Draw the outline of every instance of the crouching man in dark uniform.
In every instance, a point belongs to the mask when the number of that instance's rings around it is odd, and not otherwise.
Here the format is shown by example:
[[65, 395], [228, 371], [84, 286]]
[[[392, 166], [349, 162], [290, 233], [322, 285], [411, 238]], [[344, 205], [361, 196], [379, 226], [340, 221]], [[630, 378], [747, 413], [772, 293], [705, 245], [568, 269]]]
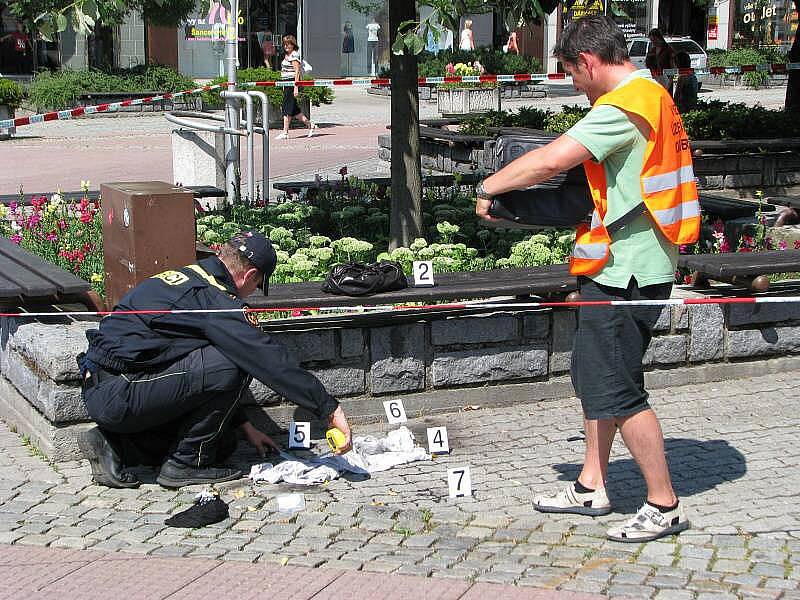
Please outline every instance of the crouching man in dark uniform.
[[248, 421], [238, 402], [253, 377], [290, 401], [317, 414], [319, 418], [344, 432], [347, 443], [338, 452], [350, 450], [351, 438], [348, 422], [339, 404], [313, 375], [291, 360], [284, 346], [261, 331], [253, 314], [244, 312], [243, 299], [267, 282], [276, 265], [276, 254], [268, 238], [255, 231], [238, 234], [225, 244], [218, 255], [177, 270], [167, 271], [145, 280], [125, 295], [114, 310], [121, 311], [216, 309], [235, 309], [228, 312], [191, 312], [115, 314], [102, 319], [98, 330], [88, 331], [88, 351], [78, 356], [83, 382], [83, 396], [88, 413], [98, 426], [79, 437], [79, 445], [91, 464], [95, 482], [111, 487], [137, 487], [141, 482], [125, 468], [139, 464], [162, 466], [156, 482], [169, 489], [194, 484], [211, 484], [240, 478], [242, 471], [219, 466], [235, 450], [237, 439], [235, 428], [239, 427], [250, 444], [263, 454], [266, 448], [278, 449], [272, 440]]

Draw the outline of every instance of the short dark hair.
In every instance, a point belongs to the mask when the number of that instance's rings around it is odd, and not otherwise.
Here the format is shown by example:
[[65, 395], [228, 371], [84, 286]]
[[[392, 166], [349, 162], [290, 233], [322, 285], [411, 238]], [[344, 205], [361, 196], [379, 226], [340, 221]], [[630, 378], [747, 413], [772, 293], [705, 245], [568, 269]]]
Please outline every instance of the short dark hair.
[[676, 54], [675, 59], [677, 67], [685, 69], [687, 68], [691, 68], [691, 58], [689, 54], [685, 51], [681, 51]]
[[629, 59], [626, 41], [624, 35], [611, 18], [604, 15], [599, 15], [584, 18], [574, 21], [563, 30], [560, 40], [556, 44], [553, 50], [553, 55], [564, 62], [576, 64], [581, 52], [590, 53], [600, 58], [603, 63], [617, 65], [622, 64]]

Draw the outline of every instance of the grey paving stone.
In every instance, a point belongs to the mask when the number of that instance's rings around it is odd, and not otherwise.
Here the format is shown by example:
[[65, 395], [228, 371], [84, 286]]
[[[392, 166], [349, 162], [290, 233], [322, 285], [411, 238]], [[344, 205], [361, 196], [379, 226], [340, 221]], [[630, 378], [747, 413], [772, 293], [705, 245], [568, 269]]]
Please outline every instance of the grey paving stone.
[[631, 585], [617, 585], [611, 584], [606, 592], [610, 595], [608, 596], [616, 597], [615, 596], [641, 598], [651, 598], [655, 592], [655, 589], [647, 586]]

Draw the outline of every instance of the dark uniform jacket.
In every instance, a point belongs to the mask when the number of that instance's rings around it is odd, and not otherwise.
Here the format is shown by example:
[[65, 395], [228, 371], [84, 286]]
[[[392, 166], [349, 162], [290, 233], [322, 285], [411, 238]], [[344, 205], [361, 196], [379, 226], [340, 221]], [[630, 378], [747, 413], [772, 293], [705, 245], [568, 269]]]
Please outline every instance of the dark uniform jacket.
[[[161, 370], [176, 360], [203, 346], [212, 345], [243, 371], [260, 381], [288, 400], [325, 418], [337, 408], [338, 402], [328, 394], [318, 379], [291, 359], [285, 347], [260, 330], [253, 315], [237, 310], [233, 312], [161, 314], [112, 315], [101, 320], [99, 329], [86, 332], [89, 344], [85, 359], [110, 371], [125, 373]], [[119, 311], [134, 310], [241, 309], [246, 306], [236, 295], [236, 287], [224, 264], [215, 256], [178, 270], [168, 271], [147, 279], [126, 294], [114, 309]]]

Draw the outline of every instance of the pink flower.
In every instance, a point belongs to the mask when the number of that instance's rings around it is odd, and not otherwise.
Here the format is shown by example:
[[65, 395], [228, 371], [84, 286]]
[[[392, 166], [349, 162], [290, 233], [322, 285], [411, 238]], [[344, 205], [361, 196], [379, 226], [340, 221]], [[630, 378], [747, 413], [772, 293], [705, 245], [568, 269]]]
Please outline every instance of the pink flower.
[[18, 245], [21, 243], [22, 239], [22, 235], [18, 233], [15, 233], [10, 237], [10, 241]]
[[25, 226], [28, 230], [34, 227], [41, 221], [41, 214], [35, 213], [28, 218], [26, 224], [25, 222]]
[[11, 212], [12, 213], [16, 213], [18, 208], [18, 206], [17, 202], [13, 201], [9, 203], [9, 209]]
[[340, 176], [344, 177], [343, 178], [348, 174], [348, 170], [346, 166], [343, 166], [339, 171]]
[[446, 72], [451, 75], [455, 74], [455, 69], [453, 64], [452, 63], [448, 63], [445, 68]]
[[731, 251], [730, 245], [727, 239], [723, 239], [719, 249], [721, 253], [726, 253]]
[[59, 229], [63, 230], [67, 228], [68, 226], [65, 220], [64, 219], [60, 219], [57, 224]]
[[787, 246], [787, 242], [785, 240], [781, 240], [779, 243], [779, 249], [782, 250], [786, 250], [788, 245]]
[[84, 211], [86, 212], [81, 212], [80, 219], [81, 222], [85, 224], [90, 223], [93, 219], [93, 215], [88, 211]]
[[800, 240], [795, 240], [794, 245], [794, 249], [800, 249]]
[[53, 230], [46, 234], [46, 239], [51, 242], [55, 242], [58, 238], [56, 230]]
[[712, 224], [713, 231], [716, 233], [724, 233], [724, 225], [723, 221], [719, 218]]
[[42, 196], [37, 198], [32, 199], [31, 204], [35, 212], [39, 212], [46, 203], [47, 201], [46, 197]]

